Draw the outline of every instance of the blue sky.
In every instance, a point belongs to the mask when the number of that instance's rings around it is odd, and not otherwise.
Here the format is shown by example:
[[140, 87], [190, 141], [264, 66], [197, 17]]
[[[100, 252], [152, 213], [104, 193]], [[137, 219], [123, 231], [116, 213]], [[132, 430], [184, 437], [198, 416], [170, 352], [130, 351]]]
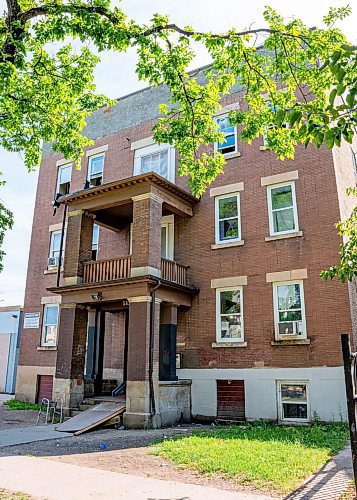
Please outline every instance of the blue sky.
[[[169, 14], [171, 19], [181, 26], [191, 25], [200, 30], [225, 31], [234, 26], [241, 30], [252, 25], [256, 28], [264, 26], [262, 15], [265, 5], [268, 4], [286, 17], [300, 17], [306, 23], [312, 26], [321, 26], [323, 16], [327, 13], [329, 6], [345, 6], [348, 2], [338, 0], [298, 0], [250, 0], [225, 0], [223, 4], [213, 0], [123, 0], [119, 6], [131, 17], [140, 22], [148, 22], [154, 12]], [[27, 173], [20, 156], [0, 150], [0, 168], [7, 183], [0, 191], [0, 197], [14, 213], [15, 219], [14, 228], [6, 234], [4, 249], [7, 255], [4, 260], [4, 270], [0, 275], [0, 306], [23, 304], [26, 279], [27, 263], [38, 172]], [[136, 56], [134, 51], [130, 50], [125, 54], [104, 54], [95, 74], [98, 90], [113, 98], [119, 97], [144, 87], [146, 84], [137, 80], [135, 73]], [[355, 7], [353, 15], [340, 25], [351, 42], [357, 43], [356, 27], [357, 23], [357, 6], [355, 1], [349, 3]], [[204, 51], [198, 50], [194, 67], [206, 64], [210, 61]]]

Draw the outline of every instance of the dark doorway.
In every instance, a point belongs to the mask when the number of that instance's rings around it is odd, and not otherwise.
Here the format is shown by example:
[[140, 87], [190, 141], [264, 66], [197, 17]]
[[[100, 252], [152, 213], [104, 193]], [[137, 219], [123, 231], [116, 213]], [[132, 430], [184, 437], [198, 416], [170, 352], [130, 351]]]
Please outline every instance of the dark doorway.
[[244, 380], [217, 380], [217, 419], [225, 421], [240, 421], [245, 420], [245, 395]]

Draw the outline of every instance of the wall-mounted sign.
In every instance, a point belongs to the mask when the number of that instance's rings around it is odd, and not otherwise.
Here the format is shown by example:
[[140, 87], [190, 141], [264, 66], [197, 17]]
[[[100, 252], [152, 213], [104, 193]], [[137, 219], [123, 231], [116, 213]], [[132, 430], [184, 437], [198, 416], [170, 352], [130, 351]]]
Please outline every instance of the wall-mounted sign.
[[40, 322], [40, 312], [37, 312], [33, 313], [25, 313], [24, 316], [24, 329], [35, 328], [39, 328]]

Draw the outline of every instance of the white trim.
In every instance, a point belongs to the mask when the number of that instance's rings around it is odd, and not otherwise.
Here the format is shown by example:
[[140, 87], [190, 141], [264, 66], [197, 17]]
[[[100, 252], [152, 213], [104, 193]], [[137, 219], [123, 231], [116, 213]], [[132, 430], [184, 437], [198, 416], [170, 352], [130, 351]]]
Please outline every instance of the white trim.
[[228, 114], [231, 110], [239, 110], [240, 108], [240, 106], [238, 102], [235, 103], [223, 105], [221, 109], [217, 110], [214, 115], [214, 117], [219, 117], [219, 116]]
[[162, 217], [162, 219], [161, 230], [164, 226], [166, 229], [166, 255], [165, 257], [161, 256], [162, 258], [170, 260], [174, 260], [174, 216], [172, 215], [168, 215], [170, 216], [166, 216]]
[[98, 155], [96, 154], [102, 153], [108, 150], [108, 144], [100, 146], [97, 147], [86, 151], [86, 156], [87, 158], [91, 156]]
[[[273, 301], [274, 321], [275, 339], [278, 340], [307, 339], [306, 316], [305, 312], [304, 289], [303, 280], [290, 280], [286, 281], [276, 282], [272, 283], [273, 287]], [[301, 287], [300, 288], [301, 314], [302, 332], [301, 334], [283, 335], [279, 334], [279, 316], [278, 303], [277, 288], [280, 286], [289, 285], [293, 285], [297, 284]]]
[[239, 183], [234, 183], [232, 184], [215, 187], [210, 189], [210, 197], [214, 197], [227, 194], [236, 193], [244, 190], [244, 182], [237, 182]]
[[56, 162], [56, 167], [62, 166], [64, 165], [71, 164], [71, 166], [73, 162], [71, 160], [63, 159], [65, 158], [58, 160]]
[[238, 287], [247, 285], [247, 276], [235, 276], [237, 277], [220, 278], [211, 280], [211, 288]]
[[[227, 343], [244, 343], [244, 332], [243, 309], [243, 287], [241, 286], [218, 288], [216, 290], [216, 344]], [[226, 291], [240, 291], [240, 313], [236, 313], [234, 314], [240, 317], [241, 336], [238, 340], [230, 337], [225, 339], [221, 337], [221, 318], [222, 316], [220, 308], [220, 294]]]
[[141, 267], [132, 267], [131, 270], [130, 276], [132, 277], [145, 276], [150, 275], [158, 277], [161, 277], [161, 270], [150, 266], [143, 266]]
[[62, 170], [62, 169], [70, 167], [71, 168], [71, 172], [70, 176], [69, 185], [71, 184], [72, 178], [72, 164], [71, 162], [69, 163], [65, 163], [63, 164], [58, 166], [57, 173], [56, 194], [55, 192], [55, 196], [56, 195], [61, 192], [59, 190], [60, 182], [60, 173]]
[[266, 274], [266, 282], [268, 283], [288, 281], [296, 280], [307, 279], [307, 269], [305, 268], [306, 269], [301, 269], [284, 271], [269, 273]]
[[[269, 185], [267, 188], [268, 213], [269, 219], [269, 226], [270, 236], [272, 236], [297, 233], [299, 231], [299, 227], [297, 207], [296, 197], [295, 184], [292, 180], [291, 182], [286, 182], [279, 184]], [[286, 186], [291, 186], [292, 201], [293, 205], [289, 209], [293, 208], [294, 222], [295, 226], [293, 229], [285, 231], [274, 231], [274, 224], [272, 204], [272, 196], [271, 194], [273, 189], [279, 188]]]
[[131, 143], [131, 150], [134, 151], [138, 149], [145, 148], [156, 144], [153, 136], [152, 136], [139, 140], [135, 141]]
[[168, 151], [167, 162], [168, 160], [167, 169], [167, 179], [174, 183], [175, 181], [175, 149], [171, 145], [167, 143], [163, 144], [158, 144], [154, 143], [154, 144], [138, 149], [135, 149], [134, 158], [133, 176], [141, 175], [141, 158], [147, 156], [159, 153], [164, 151]]
[[137, 303], [148, 302], [152, 302], [152, 297], [150, 296], [135, 296], [133, 297], [128, 297], [127, 300], [130, 303]]
[[211, 250], [213, 250], [227, 248], [239, 246], [243, 246], [245, 242], [244, 241], [244, 240], [236, 240], [229, 242], [225, 243], [213, 244], [211, 246]]
[[[214, 142], [214, 150], [217, 151], [221, 152], [225, 157], [229, 157], [229, 155], [234, 155], [238, 153], [239, 153], [238, 144], [238, 139], [237, 128], [236, 126], [232, 126], [234, 127], [234, 131], [235, 145], [234, 151], [232, 151], [224, 153], [218, 150], [218, 141]], [[217, 120], [218, 118], [222, 118], [226, 116], [228, 117], [229, 115], [229, 113], [223, 113], [221, 114], [216, 116], [215, 119], [215, 121], [218, 125]]]
[[132, 201], [139, 201], [148, 199], [152, 199], [160, 203], [163, 203], [163, 199], [157, 195], [151, 192], [150, 192], [142, 194], [131, 197]]
[[[277, 395], [278, 417], [279, 421], [284, 422], [309, 422], [311, 418], [310, 411], [309, 380], [298, 380], [277, 380]], [[289, 404], [299, 404], [306, 405], [307, 409], [307, 418], [284, 418], [283, 410], [283, 402], [281, 396], [281, 385], [306, 385], [306, 401], [285, 401], [284, 403]]]
[[60, 304], [62, 300], [62, 296], [59, 296], [55, 295], [53, 296], [45, 296], [41, 298], [41, 305], [50, 304]]
[[[233, 192], [235, 193], [226, 194], [219, 196], [215, 196], [215, 242], [217, 245], [230, 243], [240, 241], [242, 240], [241, 215], [240, 204], [240, 192]], [[237, 217], [226, 218], [229, 219], [233, 219], [238, 218], [238, 237], [227, 239], [220, 240], [219, 223], [220, 220], [219, 215], [219, 201], [223, 199], [229, 198], [235, 196], [237, 200]]]
[[298, 179], [298, 170], [293, 170], [295, 171], [291, 171], [278, 174], [264, 177], [261, 178], [261, 185], [262, 187], [271, 185], [276, 184], [285, 183], [283, 182], [293, 181]]

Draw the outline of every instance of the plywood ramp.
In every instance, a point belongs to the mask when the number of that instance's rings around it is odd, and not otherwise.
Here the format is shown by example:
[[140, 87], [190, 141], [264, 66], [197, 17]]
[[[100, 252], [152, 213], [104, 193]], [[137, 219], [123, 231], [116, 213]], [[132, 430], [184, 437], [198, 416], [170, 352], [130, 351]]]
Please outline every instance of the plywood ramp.
[[76, 436], [100, 426], [115, 417], [125, 412], [125, 404], [113, 402], [103, 402], [102, 404], [96, 405], [89, 409], [77, 415], [57, 426], [55, 430], [62, 432], [73, 432]]

